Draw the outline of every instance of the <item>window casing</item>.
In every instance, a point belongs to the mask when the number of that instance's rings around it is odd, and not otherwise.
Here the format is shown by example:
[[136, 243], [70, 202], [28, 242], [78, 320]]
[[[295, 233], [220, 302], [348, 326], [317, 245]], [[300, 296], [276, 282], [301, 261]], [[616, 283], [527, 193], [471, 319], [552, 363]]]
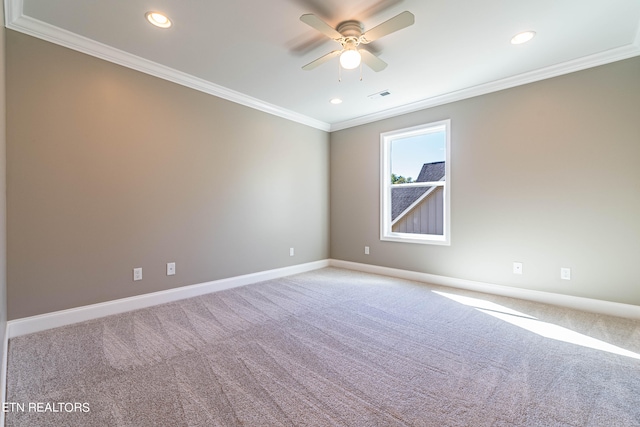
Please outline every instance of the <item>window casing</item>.
[[[381, 240], [427, 244], [450, 245], [450, 196], [451, 192], [450, 175], [451, 166], [450, 155], [450, 120], [435, 122], [381, 134], [381, 222]], [[402, 170], [413, 171], [411, 176], [417, 176], [415, 179], [409, 176], [409, 171], [404, 176]], [[394, 177], [396, 183], [391, 183]]]

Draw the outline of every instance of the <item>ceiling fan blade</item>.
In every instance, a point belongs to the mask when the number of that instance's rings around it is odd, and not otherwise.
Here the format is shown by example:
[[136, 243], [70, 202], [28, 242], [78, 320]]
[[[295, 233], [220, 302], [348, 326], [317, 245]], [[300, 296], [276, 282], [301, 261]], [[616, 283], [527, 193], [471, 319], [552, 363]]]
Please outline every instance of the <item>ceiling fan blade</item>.
[[[301, 40], [297, 37], [286, 44], [293, 56], [303, 56], [309, 53], [313, 50], [317, 48], [330, 42], [330, 40], [323, 35], [318, 33], [318, 34], [306, 40]], [[372, 49], [372, 51], [376, 51]]]
[[310, 26], [324, 34], [328, 37], [332, 39], [339, 39], [343, 36], [340, 33], [328, 24], [313, 14], [305, 14], [300, 17], [300, 20]]
[[358, 50], [361, 55], [361, 58], [364, 63], [374, 71], [377, 72], [384, 70], [388, 64], [367, 50], [362, 48]]
[[360, 15], [359, 13], [360, 20], [366, 19], [374, 16], [400, 3], [405, 0], [379, 0], [374, 4], [361, 11]]
[[302, 67], [303, 70], [310, 70], [314, 69], [320, 65], [339, 55], [343, 51], [339, 50], [337, 50], [329, 53], [309, 63]]
[[337, 17], [333, 15], [337, 12], [331, 3], [326, 0], [290, 0], [288, 1], [297, 5], [299, 9], [303, 10], [307, 10], [320, 16], [322, 16], [326, 19], [333, 20]]
[[405, 11], [366, 32], [362, 36], [362, 43], [368, 43], [387, 35], [414, 24], [415, 18], [411, 12]]

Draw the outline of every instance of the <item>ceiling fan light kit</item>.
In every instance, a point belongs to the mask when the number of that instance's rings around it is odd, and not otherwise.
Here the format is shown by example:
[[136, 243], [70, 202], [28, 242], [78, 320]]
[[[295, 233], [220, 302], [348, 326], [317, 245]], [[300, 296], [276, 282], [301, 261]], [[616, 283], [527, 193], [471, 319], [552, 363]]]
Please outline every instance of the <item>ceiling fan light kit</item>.
[[343, 51], [340, 56], [340, 65], [345, 69], [349, 70], [357, 68], [361, 62], [361, 55], [356, 48], [352, 49], [348, 49]]
[[342, 49], [333, 51], [303, 66], [303, 70], [311, 70], [339, 55], [341, 67], [348, 70], [357, 68], [363, 62], [375, 72], [379, 72], [386, 68], [388, 64], [361, 46], [372, 42], [382, 37], [412, 25], [416, 20], [412, 13], [405, 11], [368, 31], [364, 32], [364, 27], [359, 21], [351, 20], [343, 22], [334, 28], [313, 14], [301, 15], [300, 20], [333, 40], [341, 44]]

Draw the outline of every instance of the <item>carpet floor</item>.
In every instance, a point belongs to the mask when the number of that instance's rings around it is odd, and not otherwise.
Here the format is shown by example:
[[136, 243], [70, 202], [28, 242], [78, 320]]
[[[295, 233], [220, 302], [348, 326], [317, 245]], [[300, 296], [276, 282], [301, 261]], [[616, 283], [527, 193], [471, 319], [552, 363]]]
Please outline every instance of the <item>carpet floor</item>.
[[6, 414], [6, 426], [359, 426], [640, 426], [640, 322], [569, 310], [556, 307], [333, 268], [328, 268], [67, 326], [11, 339], [8, 346], [7, 401], [13, 405]]

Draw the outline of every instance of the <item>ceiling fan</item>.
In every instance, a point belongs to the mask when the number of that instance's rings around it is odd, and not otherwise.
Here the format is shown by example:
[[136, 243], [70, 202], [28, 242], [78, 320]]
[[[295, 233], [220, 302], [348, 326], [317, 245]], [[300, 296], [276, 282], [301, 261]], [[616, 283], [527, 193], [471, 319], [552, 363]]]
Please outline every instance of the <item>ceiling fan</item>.
[[415, 18], [412, 13], [405, 11], [375, 27], [365, 32], [362, 22], [354, 20], [343, 21], [335, 29], [312, 13], [301, 15], [300, 20], [328, 37], [341, 44], [342, 49], [333, 51], [303, 66], [302, 70], [311, 70], [335, 57], [340, 55], [340, 63], [343, 69], [353, 69], [359, 66], [361, 61], [378, 73], [386, 68], [388, 64], [361, 46], [414, 24]]

